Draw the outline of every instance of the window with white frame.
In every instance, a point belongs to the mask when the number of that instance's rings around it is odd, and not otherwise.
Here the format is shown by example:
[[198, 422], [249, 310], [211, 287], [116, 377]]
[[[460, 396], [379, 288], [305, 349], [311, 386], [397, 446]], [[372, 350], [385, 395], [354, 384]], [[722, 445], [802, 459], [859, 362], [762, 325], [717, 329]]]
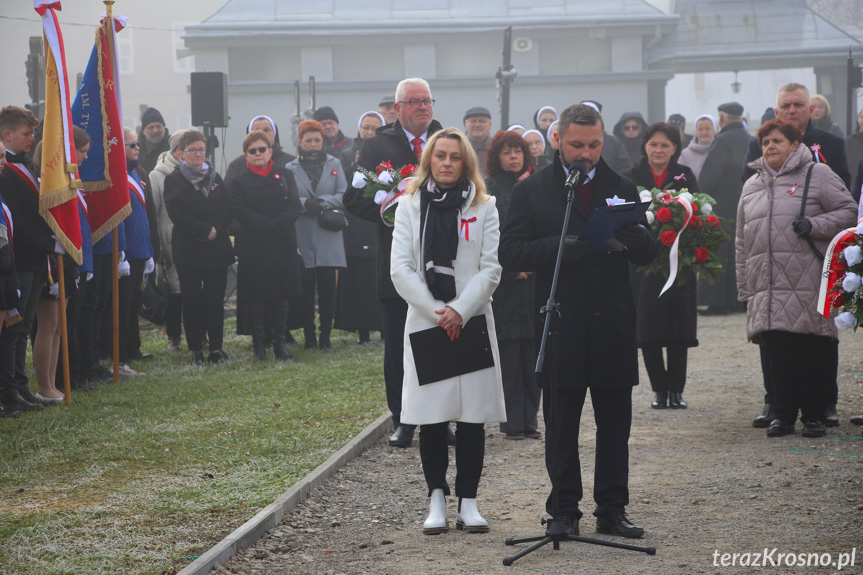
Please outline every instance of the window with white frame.
[[120, 72], [124, 74], [132, 74], [136, 71], [134, 69], [133, 34], [133, 30], [127, 27], [116, 35], [118, 50], [118, 63]]
[[189, 52], [182, 37], [185, 27], [189, 23], [175, 23], [172, 24], [173, 50], [172, 49], [173, 68], [175, 73], [189, 73], [195, 71], [195, 62], [194, 55], [187, 53]]

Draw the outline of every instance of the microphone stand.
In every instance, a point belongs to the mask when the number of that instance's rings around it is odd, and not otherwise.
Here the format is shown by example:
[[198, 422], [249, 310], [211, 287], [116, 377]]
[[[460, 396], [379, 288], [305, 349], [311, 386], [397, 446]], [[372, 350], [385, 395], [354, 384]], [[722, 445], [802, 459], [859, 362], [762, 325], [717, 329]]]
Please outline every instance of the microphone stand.
[[[551, 365], [550, 380], [551, 421], [546, 422], [546, 433], [551, 436], [552, 464], [551, 476], [552, 486], [552, 518], [540, 520], [547, 528], [543, 535], [520, 538], [507, 538], [504, 543], [509, 546], [524, 543], [536, 542], [529, 547], [503, 559], [503, 566], [510, 566], [517, 560], [552, 542], [554, 551], [560, 550], [560, 541], [573, 541], [634, 551], [655, 555], [656, 551], [655, 547], [646, 547], [579, 536], [569, 535], [563, 526], [560, 511], [558, 457], [558, 436], [556, 425], [558, 414], [557, 396], [558, 386], [558, 364], [554, 360]], [[543, 333], [535, 371], [538, 376], [543, 372], [546, 352], [550, 339], [553, 352], [552, 358], [555, 359], [557, 352], [557, 322], [560, 316], [560, 305], [555, 298], [557, 290], [564, 246], [574, 200], [574, 183], [566, 183], [567, 195], [567, 202], [549, 298], [540, 312], [545, 316]]]

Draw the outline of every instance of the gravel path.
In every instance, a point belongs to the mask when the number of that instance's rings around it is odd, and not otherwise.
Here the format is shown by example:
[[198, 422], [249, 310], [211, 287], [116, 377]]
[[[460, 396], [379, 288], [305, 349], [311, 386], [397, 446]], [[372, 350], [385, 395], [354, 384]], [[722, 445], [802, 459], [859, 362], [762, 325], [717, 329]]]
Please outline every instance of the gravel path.
[[[751, 428], [751, 420], [761, 407], [761, 377], [757, 346], [745, 342], [745, 316], [700, 317], [700, 348], [691, 349], [686, 397], [689, 410], [650, 410], [651, 393], [643, 370], [640, 386], [635, 389], [630, 458], [630, 505], [627, 514], [647, 531], [643, 539], [634, 541], [597, 535], [617, 541], [656, 547], [655, 555], [565, 541], [557, 552], [549, 545], [505, 568], [501, 559], [527, 546], [505, 546], [505, 538], [543, 534], [541, 520], [550, 485], [543, 463], [544, 441], [507, 441], [489, 424], [484, 473], [477, 501], [492, 529], [488, 534], [467, 534], [453, 529], [440, 536], [424, 536], [420, 530], [428, 508], [417, 446], [393, 450], [383, 439], [318, 489], [262, 540], [214, 571], [244, 574], [389, 575], [534, 573], [719, 574], [794, 574], [863, 573], [863, 429], [848, 423], [848, 417], [863, 410], [863, 336], [844, 332], [840, 352], [840, 428], [829, 429], [824, 439], [805, 439], [798, 432], [785, 438], [766, 438], [765, 430]], [[581, 444], [585, 495], [581, 535], [594, 537], [591, 494], [595, 426], [587, 402]], [[833, 562], [856, 548], [854, 567], [783, 566], [779, 553], [831, 553]], [[721, 566], [722, 553], [762, 553], [775, 549], [766, 566]], [[454, 527], [457, 500], [448, 501], [449, 520]], [[449, 470], [453, 484], [454, 459]]]

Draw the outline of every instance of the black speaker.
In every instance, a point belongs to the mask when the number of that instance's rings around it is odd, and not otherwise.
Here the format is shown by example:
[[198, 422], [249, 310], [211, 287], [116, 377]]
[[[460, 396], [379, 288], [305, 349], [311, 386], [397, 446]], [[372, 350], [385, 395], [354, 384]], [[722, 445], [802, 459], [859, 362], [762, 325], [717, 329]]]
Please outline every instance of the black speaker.
[[222, 72], [192, 72], [191, 77], [191, 98], [192, 126], [198, 126], [227, 127], [229, 123], [228, 110], [227, 75]]

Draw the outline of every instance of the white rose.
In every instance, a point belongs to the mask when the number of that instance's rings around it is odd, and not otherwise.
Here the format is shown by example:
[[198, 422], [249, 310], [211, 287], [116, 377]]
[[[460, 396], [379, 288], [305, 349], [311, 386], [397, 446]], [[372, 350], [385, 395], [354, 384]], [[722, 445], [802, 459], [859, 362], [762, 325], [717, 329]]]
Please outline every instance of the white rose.
[[856, 227], [856, 231], [858, 235], [863, 235], [863, 219], [861, 219], [861, 220]]
[[853, 313], [847, 311], [838, 315], [834, 320], [835, 325], [840, 329], [848, 329], [856, 327], [857, 323], [856, 318]]
[[691, 203], [693, 200], [693, 196], [688, 192], [681, 192], [678, 197], [686, 200]]
[[642, 203], [647, 202], [651, 202], [653, 199], [653, 197], [649, 190], [642, 190], [639, 194], [640, 199]]
[[861, 253], [861, 247], [856, 245], [852, 245], [845, 248], [843, 252], [846, 262], [849, 267], [855, 266], [863, 261], [863, 253]]
[[366, 184], [367, 180], [363, 173], [356, 171], [354, 174], [352, 181], [352, 187], [357, 189], [364, 188]]
[[648, 210], [645, 214], [646, 219], [648, 223], [652, 225], [654, 223], [655, 217], [653, 212], [649, 211]]
[[378, 179], [380, 183], [387, 185], [393, 183], [393, 177], [389, 171], [385, 171], [378, 175]]
[[842, 282], [842, 286], [844, 291], [851, 293], [855, 292], [860, 288], [861, 284], [861, 277], [853, 272], [847, 272]]
[[710, 215], [713, 209], [711, 204], [707, 203], [705, 203], [701, 208], [701, 212], [706, 216]]
[[375, 195], [374, 200], [375, 203], [379, 205], [383, 203], [387, 197], [388, 193], [384, 190], [378, 190]]

